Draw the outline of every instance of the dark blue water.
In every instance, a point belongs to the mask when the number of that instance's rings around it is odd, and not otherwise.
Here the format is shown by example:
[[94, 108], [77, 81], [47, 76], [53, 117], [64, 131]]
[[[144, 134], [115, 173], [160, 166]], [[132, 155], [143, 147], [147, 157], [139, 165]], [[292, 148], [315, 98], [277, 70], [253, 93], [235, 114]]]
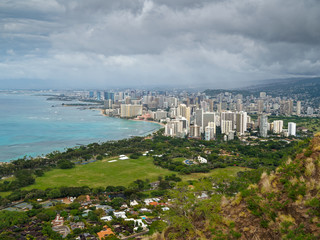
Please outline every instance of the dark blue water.
[[86, 144], [94, 142], [101, 142], [111, 140], [117, 140], [133, 136], [141, 136], [146, 135], [160, 128], [160, 125], [148, 122], [140, 122], [106, 117], [96, 110], [82, 110], [77, 107], [63, 107], [60, 101], [46, 101], [47, 97], [23, 94], [8, 94], [0, 93], [0, 161], [10, 161], [25, 156], [36, 156], [49, 153], [55, 150], [61, 151], [68, 147], [72, 147], [78, 144]]

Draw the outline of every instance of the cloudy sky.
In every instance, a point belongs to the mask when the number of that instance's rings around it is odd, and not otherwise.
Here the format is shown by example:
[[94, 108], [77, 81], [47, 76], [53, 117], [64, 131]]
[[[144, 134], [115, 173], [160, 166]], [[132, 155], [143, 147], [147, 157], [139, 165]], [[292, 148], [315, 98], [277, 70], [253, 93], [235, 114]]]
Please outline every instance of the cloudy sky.
[[320, 76], [320, 0], [158, 0], [0, 0], [0, 88], [96, 88], [150, 86], [181, 86], [192, 87], [197, 86], [214, 88], [227, 87], [238, 87], [254, 80], [300, 76]]

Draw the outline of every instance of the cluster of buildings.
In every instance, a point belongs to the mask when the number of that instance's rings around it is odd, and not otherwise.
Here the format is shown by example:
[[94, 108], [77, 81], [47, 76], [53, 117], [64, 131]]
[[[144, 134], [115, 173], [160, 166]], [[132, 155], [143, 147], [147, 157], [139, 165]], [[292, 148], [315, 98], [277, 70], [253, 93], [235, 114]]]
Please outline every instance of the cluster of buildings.
[[[132, 90], [127, 90], [123, 91], [93, 91], [82, 93], [82, 98], [103, 102], [106, 115], [127, 118], [137, 118], [157, 121], [165, 123], [165, 135], [176, 137], [184, 137], [201, 138], [207, 140], [214, 140], [218, 134], [222, 134], [225, 140], [230, 140], [234, 139], [235, 135], [239, 136], [248, 135], [248, 132], [258, 131], [260, 136], [265, 137], [270, 133], [281, 134], [284, 136], [296, 135], [296, 125], [293, 123], [289, 123], [288, 128], [284, 130], [283, 121], [268, 122], [268, 115], [277, 116], [315, 116], [315, 112], [313, 108], [296, 99], [289, 99], [285, 97], [273, 97], [261, 91], [258, 96], [238, 94], [234, 94], [230, 92], [218, 92], [209, 96], [204, 93], [191, 93], [184, 91], [154, 91]], [[254, 121], [250, 116], [257, 116]]]

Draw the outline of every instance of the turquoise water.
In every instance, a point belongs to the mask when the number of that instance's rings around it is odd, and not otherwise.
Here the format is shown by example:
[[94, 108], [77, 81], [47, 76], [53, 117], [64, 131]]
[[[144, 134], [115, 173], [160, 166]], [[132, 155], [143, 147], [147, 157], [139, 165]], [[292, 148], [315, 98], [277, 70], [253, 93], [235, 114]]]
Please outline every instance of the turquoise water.
[[86, 109], [84, 111], [77, 107], [63, 107], [61, 101], [47, 101], [45, 96], [39, 96], [23, 94], [8, 94], [0, 93], [0, 161], [10, 161], [25, 156], [36, 156], [48, 153], [57, 150], [61, 151], [68, 147], [73, 147], [79, 144], [88, 144], [94, 142], [102, 142], [110, 140], [117, 140], [134, 136], [141, 136], [146, 135], [160, 128], [158, 124], [147, 122], [140, 122], [106, 117], [101, 115], [99, 111]]

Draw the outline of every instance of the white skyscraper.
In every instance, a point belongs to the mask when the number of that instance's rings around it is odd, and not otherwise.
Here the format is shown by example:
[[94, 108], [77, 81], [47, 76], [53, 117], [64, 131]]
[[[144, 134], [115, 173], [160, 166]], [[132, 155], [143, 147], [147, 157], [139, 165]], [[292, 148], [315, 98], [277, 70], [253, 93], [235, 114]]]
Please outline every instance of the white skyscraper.
[[214, 122], [210, 122], [209, 121], [208, 126], [205, 127], [205, 140], [210, 141], [210, 140], [214, 140], [215, 138], [216, 131], [216, 127]]
[[296, 123], [290, 122], [288, 124], [288, 135], [291, 136], [296, 136]]
[[247, 132], [247, 113], [242, 111], [243, 112], [238, 112], [236, 115], [236, 131], [242, 135], [243, 135], [246, 130]]
[[260, 136], [263, 137], [267, 137], [268, 126], [268, 122], [267, 118], [268, 119], [266, 115], [264, 114], [263, 113], [260, 117], [260, 127], [259, 125], [260, 131]]
[[223, 134], [227, 134], [227, 135], [231, 132], [233, 128], [232, 127], [232, 121], [228, 120], [222, 120], [221, 123], [221, 133]]
[[281, 133], [283, 130], [283, 120], [275, 120], [277, 121], [273, 121], [273, 133]]

